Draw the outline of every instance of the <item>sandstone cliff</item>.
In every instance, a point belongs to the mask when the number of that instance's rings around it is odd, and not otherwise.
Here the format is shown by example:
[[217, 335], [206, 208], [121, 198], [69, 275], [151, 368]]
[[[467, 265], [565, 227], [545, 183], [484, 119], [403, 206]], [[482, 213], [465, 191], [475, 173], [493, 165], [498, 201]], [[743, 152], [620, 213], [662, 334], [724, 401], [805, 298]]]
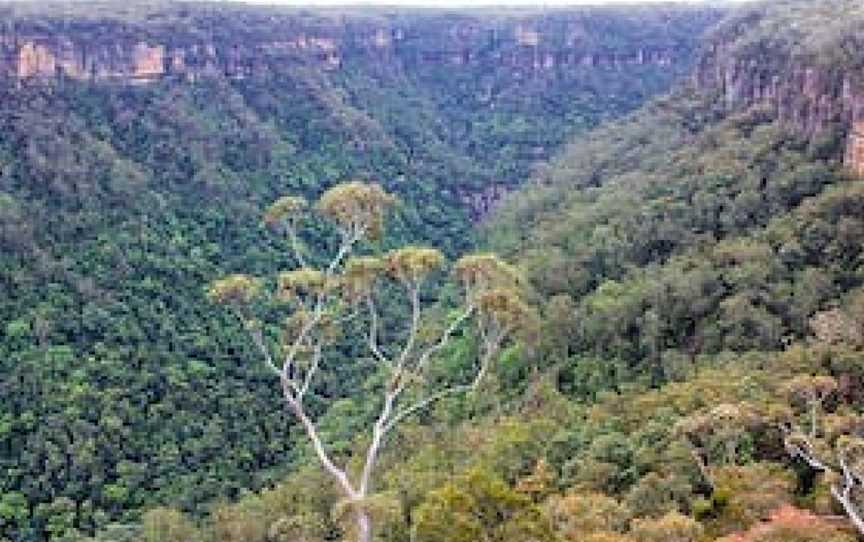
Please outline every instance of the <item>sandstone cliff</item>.
[[[475, 16], [456, 18], [442, 16], [438, 25], [421, 25], [412, 20], [398, 17], [339, 18], [310, 22], [298, 16], [262, 17], [245, 23], [261, 30], [255, 33], [229, 31], [227, 15], [208, 24], [220, 28], [203, 34], [179, 27], [116, 21], [76, 21], [72, 24], [36, 25], [27, 20], [17, 22], [13, 19], [0, 29], [0, 77], [41, 81], [63, 78], [96, 81], [149, 82], [168, 76], [192, 80], [203, 77], [254, 78], [302, 64], [313, 64], [325, 69], [339, 69], [346, 60], [361, 59], [396, 65], [447, 65], [455, 67], [490, 63], [539, 74], [553, 74], [556, 70], [588, 68], [619, 69], [634, 65], [668, 66], [688, 60], [692, 53], [685, 41], [674, 36], [655, 36], [638, 44], [603, 44], [584, 17], [564, 14], [565, 25], [552, 32], [543, 29], [547, 23], [538, 18], [524, 17], [487, 21]], [[200, 20], [193, 25], [200, 31]], [[713, 11], [703, 17], [714, 17]]]
[[778, 45], [782, 40], [770, 36], [756, 25], [750, 25], [747, 31], [717, 32], [707, 45], [697, 62], [693, 77], [694, 84], [700, 89], [718, 93], [727, 109], [743, 108], [759, 104], [770, 107], [779, 121], [794, 129], [799, 134], [812, 138], [831, 130], [840, 130], [847, 137], [844, 162], [853, 173], [864, 176], [864, 81], [858, 68], [823, 61], [807, 47], [807, 42]]

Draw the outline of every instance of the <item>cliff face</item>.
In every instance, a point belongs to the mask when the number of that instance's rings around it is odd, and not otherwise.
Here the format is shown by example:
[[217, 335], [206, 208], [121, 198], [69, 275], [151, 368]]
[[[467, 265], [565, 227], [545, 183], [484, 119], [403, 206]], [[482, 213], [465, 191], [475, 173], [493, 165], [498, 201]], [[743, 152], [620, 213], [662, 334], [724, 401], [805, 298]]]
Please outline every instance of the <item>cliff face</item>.
[[163, 45], [153, 45], [143, 42], [104, 47], [91, 48], [64, 37], [58, 38], [43, 36], [28, 36], [3, 40], [4, 48], [3, 63], [0, 67], [4, 75], [23, 79], [36, 78], [52, 78], [63, 76], [79, 79], [93, 79], [122, 78], [130, 80], [145, 80], [157, 78], [165, 74], [171, 68], [165, 64], [170, 60]]
[[846, 150], [844, 158], [844, 162], [855, 175], [864, 177], [864, 123], [859, 121], [853, 125], [847, 137]]
[[779, 69], [767, 67], [764, 57], [741, 58], [729, 52], [729, 47], [722, 44], [713, 44], [699, 62], [693, 79], [699, 88], [719, 90], [728, 109], [760, 103], [771, 104], [776, 111], [778, 119], [793, 126], [802, 133], [813, 134], [823, 131], [833, 123], [840, 122], [850, 126], [864, 120], [864, 89], [855, 74], [827, 67], [802, 65], [793, 62]]
[[763, 50], [756, 54], [736, 47], [736, 40], [727, 38], [710, 43], [698, 60], [693, 77], [694, 83], [700, 89], [719, 93], [727, 109], [743, 108], [759, 104], [766, 105], [773, 110], [778, 120], [791, 127], [798, 133], [811, 138], [831, 129], [838, 128], [847, 134], [844, 164], [857, 175], [864, 176], [864, 84], [859, 70], [824, 64], [805, 54], [796, 55], [789, 51], [772, 54]]
[[184, 47], [144, 40], [95, 44], [78, 41], [74, 36], [25, 35], [21, 36], [6, 36], [2, 39], [3, 53], [0, 57], [0, 74], [8, 78], [52, 80], [56, 78], [67, 77], [80, 80], [138, 82], [152, 81], [168, 76], [180, 76], [190, 79], [221, 76], [239, 78], [261, 74], [265, 68], [263, 64], [265, 60], [291, 59], [298, 54], [315, 61], [326, 67], [339, 67], [340, 61], [334, 40], [327, 38], [300, 36], [293, 40], [256, 44], [245, 47], [235, 45], [221, 46], [211, 43], [202, 43]]
[[0, 76], [25, 80], [51, 80], [65, 77], [79, 80], [137, 82], [146, 82], [172, 76], [192, 80], [203, 77], [245, 78], [262, 76], [300, 64], [313, 65], [326, 69], [339, 69], [346, 59], [414, 65], [451, 65], [455, 67], [488, 63], [541, 73], [570, 68], [589, 67], [616, 69], [634, 65], [670, 66], [688, 59], [690, 50], [671, 40], [647, 46], [596, 47], [581, 42], [577, 34], [551, 37], [536, 29], [541, 25], [528, 22], [512, 22], [484, 25], [475, 19], [423, 29], [409, 24], [400, 27], [399, 21], [303, 27], [302, 23], [273, 23], [259, 36], [225, 34], [205, 39], [193, 35], [169, 34], [145, 27], [130, 27], [121, 23], [102, 25], [98, 34], [85, 27], [48, 32], [23, 25], [9, 25], [0, 32]]

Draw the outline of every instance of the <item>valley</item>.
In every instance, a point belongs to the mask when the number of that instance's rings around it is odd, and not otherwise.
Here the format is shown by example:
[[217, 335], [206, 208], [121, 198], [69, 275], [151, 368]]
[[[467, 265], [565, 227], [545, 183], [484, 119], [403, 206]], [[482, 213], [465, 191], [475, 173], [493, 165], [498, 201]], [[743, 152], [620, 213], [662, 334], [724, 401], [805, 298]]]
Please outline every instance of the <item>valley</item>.
[[[194, 2], [0, 4], [0, 505], [0, 540], [101, 542], [476, 541], [708, 542], [853, 541], [860, 532], [864, 321], [864, 214], [860, 6], [852, 0], [785, 0], [730, 7], [696, 4], [525, 10], [295, 9]], [[295, 361], [271, 371], [261, 354], [271, 351]]]

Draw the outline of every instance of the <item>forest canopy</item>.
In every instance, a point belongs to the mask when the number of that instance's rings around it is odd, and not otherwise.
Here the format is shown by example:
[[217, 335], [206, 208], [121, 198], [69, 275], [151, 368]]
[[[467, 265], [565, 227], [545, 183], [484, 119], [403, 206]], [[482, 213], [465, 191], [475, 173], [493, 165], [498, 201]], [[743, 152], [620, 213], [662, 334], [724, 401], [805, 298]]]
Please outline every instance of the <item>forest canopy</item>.
[[[74, 77], [62, 70], [43, 78], [0, 80], [0, 541], [249, 542], [371, 540], [378, 542], [492, 540], [659, 542], [852, 541], [864, 528], [861, 518], [864, 313], [864, 188], [849, 166], [850, 112], [841, 104], [858, 91], [860, 6], [851, 0], [789, 1], [741, 7], [700, 38], [722, 13], [707, 7], [480, 12], [302, 11], [206, 4], [74, 4], [61, 17], [47, 5], [4, 5], [3, 62], [14, 57], [16, 39], [73, 50], [80, 42], [119, 51], [188, 51], [186, 70], [138, 80]], [[806, 85], [825, 94], [792, 100], [750, 99], [764, 81]], [[731, 65], [742, 68], [714, 87], [702, 83]], [[258, 63], [239, 61], [270, 44]]]

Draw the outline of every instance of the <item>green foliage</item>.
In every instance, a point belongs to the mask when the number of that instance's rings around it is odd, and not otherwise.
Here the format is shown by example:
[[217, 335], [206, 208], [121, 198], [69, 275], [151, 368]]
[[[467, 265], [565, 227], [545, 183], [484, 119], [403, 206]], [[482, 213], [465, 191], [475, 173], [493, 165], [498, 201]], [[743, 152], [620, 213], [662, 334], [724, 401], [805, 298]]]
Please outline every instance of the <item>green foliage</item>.
[[208, 289], [207, 294], [208, 298], [217, 303], [222, 303], [232, 305], [246, 305], [252, 302], [259, 292], [260, 288], [260, 284], [253, 278], [243, 275], [234, 275], [214, 282]]
[[[786, 455], [781, 427], [811, 423], [820, 447], [860, 456], [864, 298], [864, 185], [842, 173], [840, 158], [844, 126], [802, 138], [760, 106], [730, 113], [712, 97], [682, 88], [581, 138], [572, 137], [634, 108], [688, 68], [686, 61], [666, 67], [626, 60], [634, 47], [691, 53], [697, 33], [716, 16], [711, 9], [439, 14], [335, 11], [317, 14], [222, 6], [130, 5], [59, 20], [22, 4], [15, 31], [60, 30], [98, 41], [119, 35], [197, 43], [200, 38], [242, 46], [255, 32], [277, 41], [288, 27], [347, 33], [340, 70], [327, 71], [308, 58], [248, 79], [157, 82], [149, 85], [0, 85], [0, 390], [0, 536], [13, 540], [107, 540], [326, 541], [352, 536], [346, 520], [360, 505], [373, 514], [381, 542], [452, 540], [695, 541], [851, 540], [840, 523], [790, 506], [837, 514], [825, 480]], [[275, 290], [290, 305], [338, 287], [345, 301], [357, 302], [389, 276], [405, 284], [437, 280], [446, 260], [489, 330], [529, 322], [524, 344], [506, 351], [504, 369], [470, 401], [454, 396], [410, 418], [386, 445], [374, 496], [347, 503], [311, 463], [247, 343], [241, 322], [212, 308], [207, 298], [231, 304], [266, 340], [286, 339], [308, 314], [283, 323], [277, 316], [286, 308], [256, 294]], [[734, 55], [767, 58], [769, 68], [820, 66], [851, 72], [861, 68], [860, 5], [850, 0], [784, 2], [746, 9], [716, 29]], [[382, 379], [352, 341], [341, 342], [309, 404], [337, 460], [355, 471], [365, 437], [354, 437], [369, 419]], [[349, 259], [338, 282], [313, 270], [341, 239], [362, 231], [372, 239], [361, 250], [386, 255]], [[442, 351], [442, 367], [423, 384], [446, 382], [471, 371], [479, 340], [466, 333]], [[471, 227], [493, 200], [531, 175], [534, 182], [513, 194], [483, 230], [490, 249], [520, 263], [516, 268], [487, 253], [462, 256], [476, 244]], [[369, 53], [367, 31], [386, 23], [405, 31], [391, 50]], [[591, 57], [578, 67], [543, 55], [567, 47]], [[543, 321], [513, 292], [531, 286]], [[263, 209], [265, 226], [286, 236], [273, 241], [257, 226]], [[383, 319], [398, 323], [406, 313], [387, 305]], [[538, 46], [515, 43], [516, 27], [528, 41], [539, 28]], [[379, 184], [335, 185], [343, 179], [377, 179]], [[312, 240], [288, 254], [298, 231]], [[380, 228], [385, 210], [395, 226], [386, 236]], [[306, 202], [333, 221], [316, 221]], [[266, 323], [244, 317], [247, 305]]]
[[596, 535], [603, 533], [621, 533], [625, 532], [632, 517], [630, 510], [605, 494], [599, 493], [570, 493], [563, 496], [553, 498], [546, 504], [549, 508], [548, 512], [556, 532], [566, 540], [578, 540], [582, 537]]
[[660, 517], [669, 512], [678, 511], [689, 511], [693, 497], [693, 489], [685, 473], [673, 473], [665, 476], [661, 476], [655, 472], [650, 472], [640, 479], [627, 494], [625, 502], [636, 517]]
[[297, 221], [301, 218], [308, 204], [303, 198], [291, 196], [283, 196], [271, 205], [266, 211], [263, 218], [264, 223], [271, 227], [276, 227], [283, 223], [292, 227], [296, 227]]
[[142, 542], [194, 542], [200, 539], [200, 535], [194, 525], [178, 511], [164, 508], [157, 508], [149, 511], [142, 516], [141, 522], [142, 526], [141, 531]]
[[439, 542], [487, 540], [503, 542], [513, 540], [553, 541], [552, 531], [540, 511], [527, 496], [519, 494], [501, 480], [486, 472], [473, 470], [441, 488], [430, 493], [416, 511], [415, 539], [424, 542]]
[[[302, 58], [285, 64], [262, 58], [267, 77], [160, 81], [145, 85], [89, 84], [68, 79], [42, 84], [0, 83], [0, 383], [0, 459], [7, 474], [0, 482], [4, 513], [0, 537], [31, 541], [68, 532], [70, 513], [74, 529], [112, 539], [132, 539], [140, 511], [162, 504], [199, 517], [214, 500], [238, 498], [245, 490], [269, 486], [305, 460], [275, 390], [260, 384], [264, 376], [237, 317], [214, 310], [207, 297], [238, 305], [264, 303], [253, 294], [274, 285], [257, 279], [297, 265], [284, 241], [268, 240], [257, 218], [280, 193], [298, 194], [269, 208], [264, 225], [286, 234], [303, 229], [313, 240], [300, 251], [312, 266], [337, 241], [334, 229], [309, 218], [305, 201], [317, 200], [340, 179], [379, 179], [381, 189], [399, 197], [392, 209], [391, 235], [375, 242], [382, 251], [407, 244], [440, 247], [449, 259], [473, 247], [474, 200], [491, 186], [503, 191], [523, 180], [534, 165], [573, 135], [635, 107], [688, 69], [687, 57], [699, 32], [718, 16], [715, 10], [579, 10], [561, 19], [534, 14], [467, 14], [463, 17], [421, 13], [311, 13], [219, 5], [77, 2], [59, 7], [43, 3], [0, 6], [6, 27], [21, 35], [46, 33], [94, 48], [127, 40], [185, 46], [211, 42], [226, 63], [233, 48], [284, 39], [286, 27], [345, 34], [342, 68], [330, 72]], [[520, 50], [510, 38], [490, 43], [484, 30], [462, 43], [475, 62], [460, 66], [425, 60], [424, 52], [439, 51], [451, 28], [484, 28], [509, 37], [525, 19], [549, 28], [550, 45], [564, 45], [572, 28], [579, 28], [584, 52], [628, 53], [639, 47], [680, 50], [675, 65], [582, 66], [541, 71], [520, 56], [516, 66], [500, 60]], [[403, 28], [407, 39], [385, 60], [363, 51], [359, 36], [381, 24]], [[349, 382], [362, 382], [369, 365], [338, 361], [322, 387], [328, 398], [344, 398]], [[332, 432], [341, 435], [369, 411], [360, 405], [333, 414]], [[351, 288], [361, 291], [378, 272], [378, 262], [354, 261]], [[487, 310], [510, 316], [524, 308], [501, 296], [484, 300]], [[199, 286], [225, 276], [233, 278], [206, 292]], [[292, 534], [296, 518], [291, 514], [281, 525]], [[315, 415], [324, 415], [322, 401], [312, 396]], [[373, 192], [369, 204], [392, 207]], [[468, 339], [458, 346], [467, 354], [473, 347]], [[338, 217], [337, 203], [326, 208]]]
[[793, 501], [794, 482], [790, 473], [777, 465], [756, 463], [743, 467], [723, 467], [712, 471], [715, 487], [710, 499], [711, 509], [700, 511], [709, 532], [716, 536], [744, 530], [769, 517], [770, 513]]
[[708, 35], [714, 38], [720, 38], [728, 43], [733, 54], [759, 54], [776, 65], [782, 65], [789, 61], [839, 69], [853, 70], [861, 67], [860, 59], [852, 51], [861, 44], [856, 28], [864, 16], [861, 6], [853, 0], [827, 0], [816, 4], [791, 0], [781, 0], [742, 11], [735, 17], [730, 17]]
[[375, 240], [380, 236], [385, 213], [395, 202], [395, 198], [383, 190], [380, 185], [353, 181], [345, 183], [341, 183], [324, 192], [316, 205], [317, 211], [337, 224], [344, 235], [353, 235], [357, 232], [362, 231], [364, 236]]
[[[700, 354], [724, 351], [773, 350], [811, 333], [809, 317], [840, 294], [848, 293], [862, 285], [860, 257], [864, 231], [859, 215], [861, 185], [842, 174], [839, 151], [815, 154], [803, 139], [758, 106], [742, 112], [721, 113], [713, 99], [684, 88], [662, 98], [624, 120], [608, 124], [563, 151], [525, 189], [512, 195], [486, 228], [486, 236], [495, 250], [516, 259], [540, 297], [550, 301], [548, 328], [565, 331], [540, 352], [550, 365], [566, 361], [573, 380], [592, 379], [614, 388], [616, 379], [590, 367], [591, 359], [621, 360], [629, 371], [653, 382], [681, 376]], [[573, 391], [582, 395], [594, 393], [579, 383]]]
[[[791, 507], [811, 490], [799, 485], [782, 451], [782, 434], [755, 427], [749, 459], [741, 457], [738, 465], [708, 466], [712, 485], [708, 488], [698, 465], [674, 429], [678, 422], [703, 414], [710, 405], [736, 405], [748, 400], [755, 415], [787, 397], [787, 382], [795, 375], [811, 373], [819, 368], [849, 382], [848, 352], [797, 347], [781, 354], [760, 354], [712, 359], [717, 368], [705, 368], [696, 376], [651, 390], [633, 386], [619, 394], [600, 394], [594, 406], [575, 406], [554, 390], [531, 388], [504, 419], [494, 411], [461, 418], [443, 404], [422, 423], [404, 425], [381, 461], [385, 474], [367, 506], [379, 520], [376, 535], [380, 541], [429, 540], [561, 540], [607, 542], [724, 540], [808, 540], [848, 540], [842, 522]], [[242, 498], [237, 504], [221, 508], [203, 521], [202, 532], [234, 532], [258, 541], [265, 530], [271, 539], [279, 533], [302, 540], [326, 540], [350, 534], [338, 525], [339, 514], [351, 512], [321, 471], [311, 466], [291, 475], [274, 489]], [[827, 418], [846, 410], [844, 405], [829, 404]]]
[[637, 542], [694, 542], [700, 538], [702, 533], [701, 526], [692, 519], [675, 512], [670, 512], [659, 519], [635, 520], [630, 533]]
[[421, 247], [405, 247], [390, 252], [384, 257], [388, 272], [396, 279], [406, 284], [416, 285], [430, 273], [441, 267], [444, 262], [444, 256], [437, 249]]
[[718, 539], [721, 542], [734, 542], [742, 539], [751, 542], [807, 542], [811, 541], [840, 542], [850, 542], [856, 538], [841, 527], [829, 521], [806, 511], [787, 506], [773, 513], [769, 520], [745, 532]]

